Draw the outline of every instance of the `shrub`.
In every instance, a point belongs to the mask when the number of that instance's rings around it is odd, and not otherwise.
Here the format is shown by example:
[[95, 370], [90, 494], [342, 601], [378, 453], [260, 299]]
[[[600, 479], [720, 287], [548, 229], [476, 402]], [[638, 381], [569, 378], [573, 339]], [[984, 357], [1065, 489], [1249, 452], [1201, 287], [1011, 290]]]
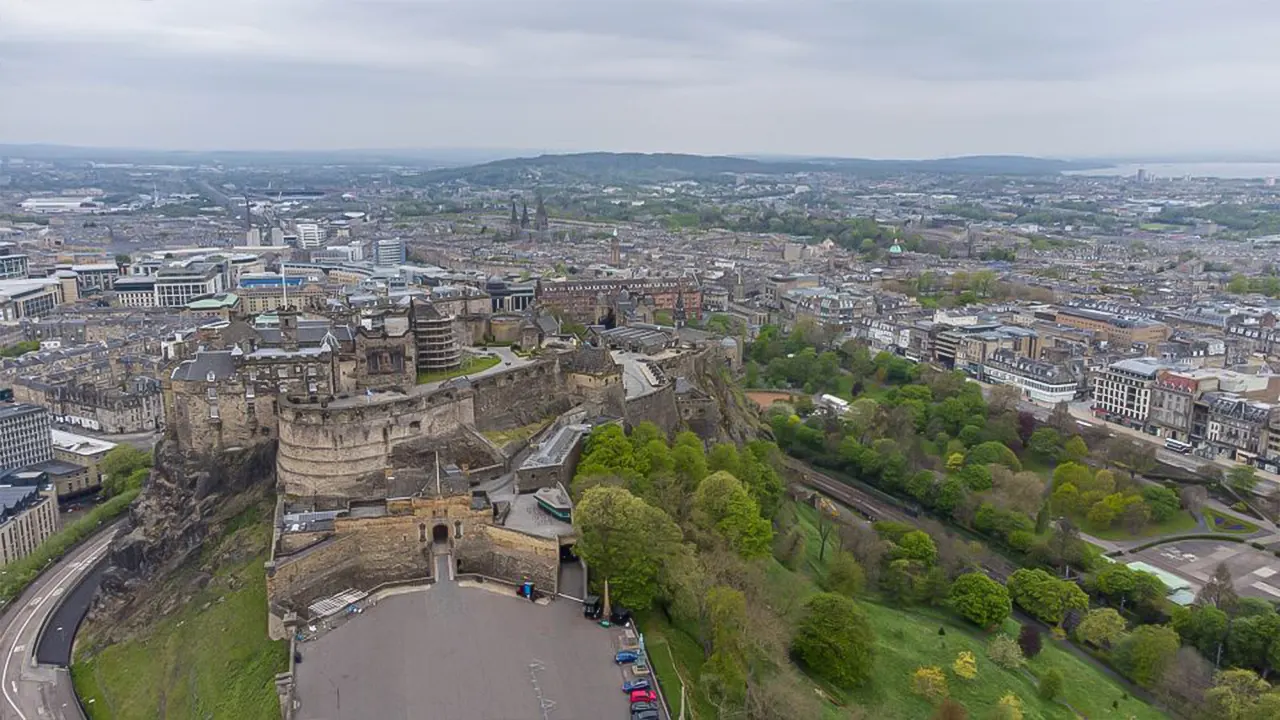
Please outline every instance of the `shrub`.
[[842, 687], [855, 686], [865, 681], [871, 672], [875, 642], [873, 630], [864, 612], [849, 598], [833, 593], [821, 593], [811, 598], [805, 605], [805, 615], [799, 624], [791, 646], [796, 657], [814, 674]]
[[994, 715], [997, 720], [1023, 720], [1022, 702], [1018, 696], [1010, 692], [1006, 694], [998, 701]]
[[911, 682], [912, 692], [923, 697], [934, 703], [941, 701], [948, 695], [948, 686], [946, 676], [938, 666], [923, 666], [916, 669], [912, 676]]
[[1044, 673], [1040, 679], [1038, 693], [1043, 699], [1052, 701], [1061, 694], [1064, 684], [1064, 679], [1062, 674], [1057, 668], [1051, 668]]
[[972, 680], [977, 677], [978, 672], [975, 655], [968, 651], [962, 651], [957, 656], [953, 664], [953, 671], [959, 677], [965, 680]]
[[1040, 630], [1036, 626], [1029, 624], [1021, 626], [1017, 644], [1025, 658], [1033, 658], [1037, 656], [1041, 650], [1043, 642]]
[[1002, 633], [994, 636], [989, 642], [987, 648], [988, 658], [999, 667], [1009, 670], [1015, 669], [1025, 664], [1025, 658], [1022, 650], [1012, 638]]
[[957, 578], [950, 590], [950, 603], [954, 610], [967, 619], [985, 629], [1000, 625], [1011, 613], [1011, 602], [1007, 590], [996, 581], [981, 573], [967, 573]]

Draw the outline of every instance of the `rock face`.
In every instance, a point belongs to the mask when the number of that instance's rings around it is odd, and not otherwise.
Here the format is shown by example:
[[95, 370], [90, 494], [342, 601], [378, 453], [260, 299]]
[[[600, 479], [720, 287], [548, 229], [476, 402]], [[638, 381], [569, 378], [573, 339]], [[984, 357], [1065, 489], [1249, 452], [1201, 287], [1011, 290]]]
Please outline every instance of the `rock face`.
[[[127, 528], [113, 543], [99, 593], [90, 616], [91, 623], [109, 627], [121, 624], [135, 626], [165, 613], [185, 600], [186, 593], [159, 592], [164, 582], [189, 560], [198, 559], [207, 540], [218, 536], [231, 520], [262, 501], [275, 487], [275, 444], [273, 440], [249, 448], [235, 448], [207, 455], [183, 454], [170, 441], [163, 444], [157, 454], [155, 467], [140, 496], [130, 508]], [[261, 553], [265, 548], [245, 548], [247, 554]], [[198, 581], [189, 589], [198, 590]]]

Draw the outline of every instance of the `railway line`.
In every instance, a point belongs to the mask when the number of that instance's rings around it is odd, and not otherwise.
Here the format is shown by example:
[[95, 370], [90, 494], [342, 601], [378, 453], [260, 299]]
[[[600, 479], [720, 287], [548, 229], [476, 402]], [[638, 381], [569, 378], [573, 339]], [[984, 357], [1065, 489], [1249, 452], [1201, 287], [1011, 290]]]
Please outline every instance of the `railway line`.
[[[801, 461], [784, 455], [783, 463], [792, 473], [794, 479], [844, 505], [867, 521], [893, 521], [917, 527], [921, 525], [921, 513], [913, 508], [887, 501], [857, 487], [821, 472]], [[980, 567], [987, 575], [1003, 583], [1020, 566], [988, 549]]]

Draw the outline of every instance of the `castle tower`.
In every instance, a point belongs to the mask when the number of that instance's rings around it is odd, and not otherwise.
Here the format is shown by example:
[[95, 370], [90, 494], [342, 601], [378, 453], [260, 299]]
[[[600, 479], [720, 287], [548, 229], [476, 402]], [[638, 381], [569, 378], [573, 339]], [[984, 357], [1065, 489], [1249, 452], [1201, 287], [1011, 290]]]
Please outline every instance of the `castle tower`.
[[616, 228], [615, 227], [610, 243], [610, 264], [614, 267], [621, 267], [621, 263], [620, 240], [618, 236]]

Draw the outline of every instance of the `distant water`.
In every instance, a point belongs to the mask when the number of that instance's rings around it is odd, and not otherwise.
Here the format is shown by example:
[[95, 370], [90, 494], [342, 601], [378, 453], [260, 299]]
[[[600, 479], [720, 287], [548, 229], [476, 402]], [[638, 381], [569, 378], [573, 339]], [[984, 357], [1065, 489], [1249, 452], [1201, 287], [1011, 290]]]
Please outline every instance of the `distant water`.
[[1112, 167], [1068, 172], [1068, 174], [1132, 177], [1137, 175], [1139, 169], [1145, 169], [1148, 174], [1156, 178], [1181, 178], [1186, 177], [1236, 179], [1259, 179], [1280, 177], [1280, 163], [1152, 163], [1150, 164], [1125, 164]]

